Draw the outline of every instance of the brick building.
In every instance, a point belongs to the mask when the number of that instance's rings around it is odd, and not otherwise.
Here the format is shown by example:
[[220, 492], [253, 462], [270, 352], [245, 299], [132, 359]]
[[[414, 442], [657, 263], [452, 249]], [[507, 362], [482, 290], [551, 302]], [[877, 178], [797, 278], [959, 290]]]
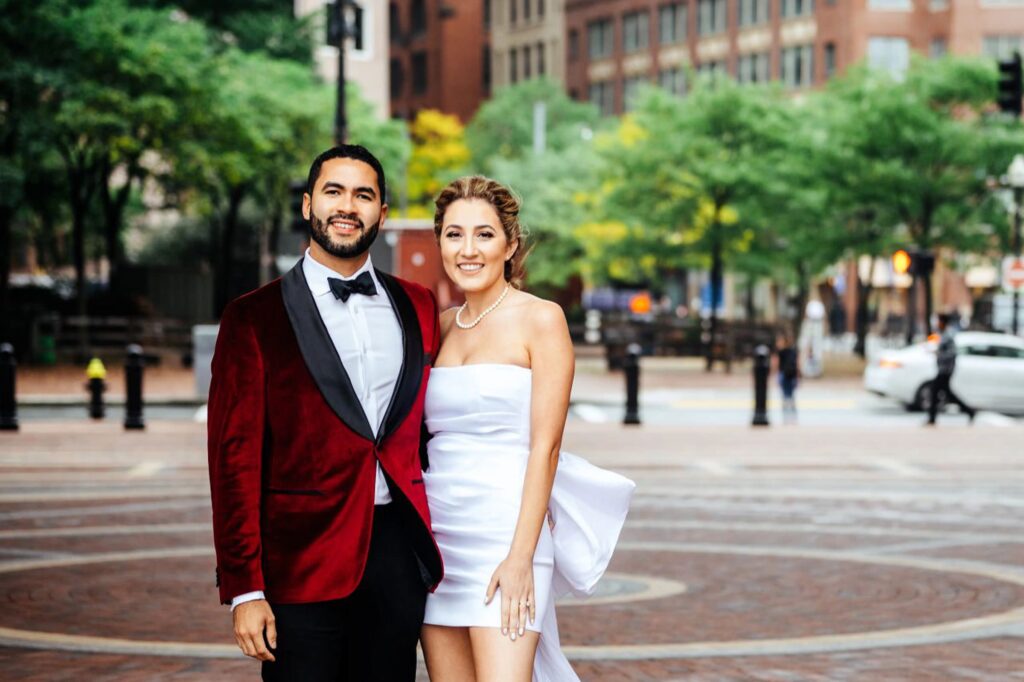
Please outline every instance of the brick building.
[[632, 97], [641, 83], [654, 83], [679, 94], [685, 93], [688, 69], [726, 74], [741, 82], [781, 81], [794, 90], [820, 85], [833, 75], [864, 59], [874, 66], [899, 72], [908, 68], [911, 52], [935, 57], [946, 54], [1004, 56], [1024, 46], [1024, 1], [1012, 0], [565, 0], [566, 60], [566, 88], [574, 98], [593, 101], [607, 114], [628, 111]]
[[411, 119], [422, 109], [431, 108], [457, 115], [464, 123], [469, 120], [483, 101], [490, 96], [491, 85], [490, 48], [490, 3], [483, 0], [392, 0], [388, 5], [390, 56], [389, 70], [391, 111], [393, 116]]
[[565, 34], [565, 0], [482, 0], [491, 3], [492, 83], [497, 87], [543, 75], [558, 83], [564, 82], [565, 54], [564, 40]]

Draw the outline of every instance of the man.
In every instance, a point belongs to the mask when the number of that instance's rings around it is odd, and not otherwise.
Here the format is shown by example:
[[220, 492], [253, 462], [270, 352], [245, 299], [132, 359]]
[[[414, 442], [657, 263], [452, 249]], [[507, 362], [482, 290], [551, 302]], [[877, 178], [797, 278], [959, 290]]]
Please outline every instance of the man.
[[264, 681], [412, 681], [416, 673], [416, 647], [427, 592], [441, 580], [441, 557], [431, 535], [419, 453], [423, 403], [429, 369], [439, 344], [437, 304], [429, 290], [374, 270], [368, 251], [387, 215], [385, 175], [378, 160], [363, 147], [345, 144], [322, 153], [310, 167], [302, 214], [311, 224], [311, 244], [303, 259], [281, 278], [232, 302], [224, 312], [213, 360], [208, 425], [208, 445], [218, 583], [222, 603], [231, 603], [236, 641], [245, 654], [262, 661]]
[[951, 318], [949, 314], [943, 313], [938, 316], [938, 329], [940, 337], [936, 355], [937, 359], [937, 376], [931, 383], [928, 425], [935, 425], [939, 407], [950, 401], [957, 403], [962, 411], [967, 413], [969, 421], [973, 422], [975, 411], [957, 398], [950, 388], [951, 379], [955, 368], [957, 351], [955, 340], [955, 331], [950, 324]]

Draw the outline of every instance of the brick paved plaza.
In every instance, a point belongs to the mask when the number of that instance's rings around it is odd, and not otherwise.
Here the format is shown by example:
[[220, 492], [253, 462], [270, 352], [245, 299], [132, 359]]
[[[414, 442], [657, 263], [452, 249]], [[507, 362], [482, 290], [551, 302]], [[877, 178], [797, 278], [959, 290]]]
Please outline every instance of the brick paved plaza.
[[[594, 599], [559, 606], [563, 642], [583, 680], [944, 680], [1024, 680], [1024, 429], [1016, 425], [876, 428], [797, 426], [754, 431], [748, 428], [647, 426], [633, 429], [574, 420], [568, 426], [565, 448], [633, 477], [639, 485], [633, 510], [608, 576]], [[4, 680], [256, 680], [259, 666], [236, 653], [227, 610], [215, 602], [203, 425], [182, 421], [153, 421], [144, 433], [124, 433], [115, 422], [94, 424], [83, 421], [27, 421], [19, 434], [0, 433], [0, 641], [0, 669]]]

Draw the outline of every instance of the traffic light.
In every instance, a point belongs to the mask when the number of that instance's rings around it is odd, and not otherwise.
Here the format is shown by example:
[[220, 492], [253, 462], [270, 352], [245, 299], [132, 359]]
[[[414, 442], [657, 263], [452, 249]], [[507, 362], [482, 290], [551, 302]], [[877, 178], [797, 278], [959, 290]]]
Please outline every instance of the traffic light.
[[1015, 53], [1010, 60], [1000, 61], [998, 65], [999, 73], [997, 102], [1001, 111], [1013, 114], [1016, 118], [1022, 114], [1022, 97], [1024, 97], [1024, 87], [1022, 87], [1022, 61], [1019, 53]]
[[294, 232], [306, 232], [309, 222], [302, 215], [303, 200], [306, 189], [306, 182], [302, 180], [295, 180], [289, 183], [289, 211], [291, 218], [291, 230]]
[[893, 254], [892, 259], [892, 263], [894, 271], [899, 274], [905, 274], [911, 271], [912, 259], [910, 255], [906, 250], [900, 249]]

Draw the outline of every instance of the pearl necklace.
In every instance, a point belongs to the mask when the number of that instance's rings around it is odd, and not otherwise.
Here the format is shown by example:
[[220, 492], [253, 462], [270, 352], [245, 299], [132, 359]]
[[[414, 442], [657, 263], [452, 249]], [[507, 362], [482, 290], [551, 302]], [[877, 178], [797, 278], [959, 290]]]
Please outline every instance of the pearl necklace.
[[456, 312], [455, 319], [456, 325], [461, 329], [470, 329], [476, 326], [504, 300], [510, 288], [510, 284], [507, 284], [499, 298], [480, 314], [475, 320], [470, 323], [463, 323], [461, 320], [461, 314], [465, 309], [468, 302], [462, 304]]

